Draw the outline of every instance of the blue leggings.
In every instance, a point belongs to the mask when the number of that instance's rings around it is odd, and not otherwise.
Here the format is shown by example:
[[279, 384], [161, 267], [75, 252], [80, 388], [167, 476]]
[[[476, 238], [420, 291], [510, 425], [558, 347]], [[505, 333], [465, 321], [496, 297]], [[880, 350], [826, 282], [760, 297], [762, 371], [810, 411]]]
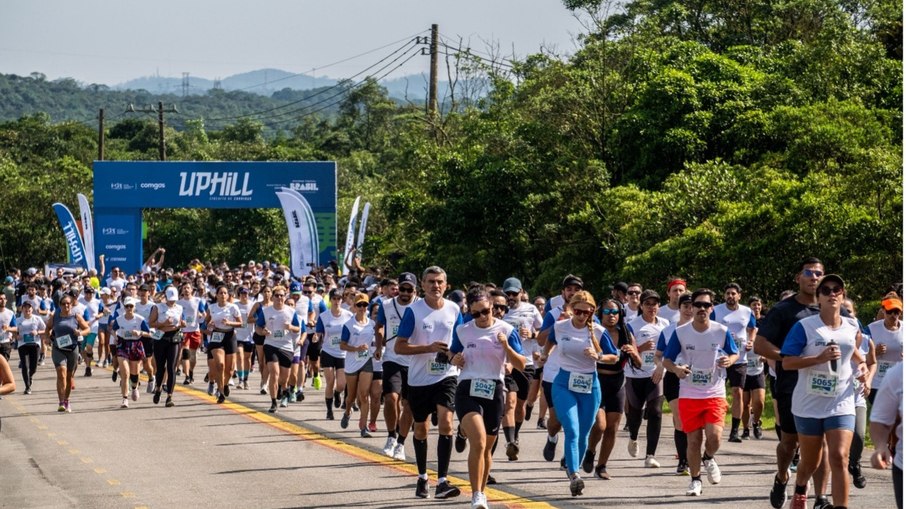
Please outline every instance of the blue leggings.
[[595, 422], [597, 411], [602, 397], [600, 385], [596, 374], [592, 373], [593, 387], [591, 394], [583, 394], [568, 390], [569, 372], [561, 370], [555, 378], [552, 388], [552, 395], [555, 411], [564, 431], [565, 439], [564, 447], [566, 468], [570, 476], [579, 471], [579, 465], [587, 449], [589, 433]]

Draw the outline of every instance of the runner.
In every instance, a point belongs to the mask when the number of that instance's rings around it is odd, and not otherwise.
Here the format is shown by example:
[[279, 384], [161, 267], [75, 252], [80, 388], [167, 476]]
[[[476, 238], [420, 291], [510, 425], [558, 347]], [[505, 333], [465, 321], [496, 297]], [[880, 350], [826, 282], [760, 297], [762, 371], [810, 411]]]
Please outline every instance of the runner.
[[[901, 325], [901, 319], [903, 312], [903, 304], [901, 300], [896, 298], [887, 298], [882, 301], [881, 306], [885, 315], [883, 319], [872, 322], [868, 326], [871, 336], [875, 344], [875, 353], [878, 363], [878, 367], [873, 383], [875, 387], [880, 387], [884, 380], [887, 371], [897, 363], [903, 361], [903, 329]], [[878, 389], [872, 389], [868, 400], [873, 403]]]
[[[357, 401], [360, 410], [359, 425], [360, 434], [362, 438], [368, 438], [372, 436], [366, 426], [370, 404], [369, 397], [374, 368], [372, 346], [374, 339], [374, 323], [368, 316], [369, 297], [363, 293], [358, 293], [354, 300], [355, 315], [342, 326], [340, 349], [347, 353], [344, 366], [346, 371], [347, 390], [351, 397]], [[341, 429], [347, 429], [349, 422], [353, 405], [347, 404], [340, 422]]]
[[667, 319], [670, 323], [678, 321], [679, 311], [679, 304], [678, 302], [679, 296], [687, 292], [687, 284], [685, 280], [681, 278], [671, 277], [667, 284], [667, 294], [668, 302], [659, 308], [658, 312], [658, 316]]
[[106, 368], [109, 362], [112, 362], [113, 358], [110, 346], [109, 321], [112, 310], [115, 302], [110, 289], [105, 287], [100, 290], [100, 295], [101, 303], [99, 307], [99, 313], [97, 323], [98, 364], [102, 368]]
[[[89, 285], [84, 285], [82, 289], [84, 296], [79, 298], [78, 302], [85, 308], [85, 318], [90, 327], [90, 332], [84, 338], [81, 354], [85, 364], [85, 369], [84, 376], [88, 377], [92, 376], [92, 372], [91, 365], [94, 358], [93, 352], [94, 346], [98, 336], [99, 326], [99, 320], [103, 307], [100, 299], [95, 298], [95, 289]], [[100, 361], [100, 356], [97, 360]]]
[[[661, 430], [662, 420], [663, 386], [662, 380], [654, 381], [653, 376], [657, 368], [656, 355], [657, 340], [663, 330], [670, 322], [658, 314], [659, 295], [653, 290], [645, 290], [640, 297], [642, 314], [629, 323], [629, 329], [635, 338], [638, 351], [642, 359], [642, 366], [638, 369], [629, 364], [623, 369], [628, 381], [625, 387], [627, 403], [627, 421], [630, 437], [627, 447], [630, 456], [637, 457], [639, 453], [638, 437], [643, 417], [647, 420], [646, 436], [647, 440], [644, 465], [648, 468], [657, 468], [661, 465], [655, 458]], [[674, 280], [668, 286], [672, 292], [681, 287], [685, 292], [685, 283]], [[676, 313], [675, 318], [679, 318], [679, 294], [676, 294]]]
[[235, 304], [239, 310], [243, 323], [242, 327], [236, 329], [237, 344], [239, 348], [238, 374], [239, 382], [236, 387], [245, 390], [249, 390], [248, 381], [248, 377], [251, 370], [251, 360], [255, 347], [252, 336], [254, 325], [254, 321], [249, 322], [249, 317], [254, 303], [249, 298], [249, 289], [245, 286], [240, 286], [237, 291], [239, 299]]
[[82, 316], [73, 313], [73, 303], [75, 299], [67, 294], [60, 297], [59, 308], [53, 315], [47, 327], [48, 334], [47, 341], [52, 345], [52, 359], [55, 367], [57, 380], [56, 385], [59, 402], [58, 411], [70, 413], [72, 411], [69, 399], [71, 393], [73, 381], [78, 361], [78, 346], [83, 336], [89, 333], [90, 327]]
[[858, 319], [854, 302], [849, 298], [845, 298], [843, 302], [843, 309], [847, 310], [852, 317], [856, 319], [862, 334], [863, 339], [860, 345], [859, 350], [866, 362], [868, 371], [863, 382], [854, 376], [853, 381], [854, 385], [855, 407], [856, 414], [854, 434], [850, 449], [848, 470], [856, 488], [863, 489], [867, 484], [867, 480], [862, 472], [861, 459], [864, 448], [864, 442], [867, 426], [867, 398], [870, 394], [870, 389], [874, 384], [873, 379], [877, 369], [877, 362], [874, 352], [875, 348], [867, 327], [863, 327]]
[[[679, 405], [680, 385], [680, 380], [674, 372], [665, 369], [663, 362], [664, 353], [667, 348], [667, 344], [677, 327], [691, 322], [695, 313], [695, 309], [692, 304], [692, 295], [689, 291], [679, 297], [678, 301], [680, 312], [678, 321], [667, 326], [660, 334], [657, 343], [656, 360], [658, 367], [653, 375], [652, 380], [663, 380], [664, 396], [670, 407], [674, 428], [674, 440], [678, 462], [676, 469], [676, 475], [689, 475], [690, 471], [687, 454], [688, 450], [688, 438], [683, 427]], [[682, 363], [682, 352], [675, 362]]]
[[[155, 365], [153, 337], [149, 336], [141, 338], [145, 354], [145, 356], [142, 362], [143, 368], [149, 379], [146, 390], [147, 393], [152, 394], [157, 383], [154, 375], [156, 371]], [[151, 286], [143, 284], [137, 288], [139, 298], [135, 305], [135, 313], [140, 316], [148, 322], [152, 310], [156, 305], [151, 299]], [[135, 284], [130, 282], [126, 285], [135, 287]]]
[[747, 355], [754, 345], [756, 326], [754, 313], [746, 306], [740, 304], [742, 293], [741, 288], [737, 283], [731, 282], [724, 287], [724, 303], [714, 306], [711, 319], [726, 326], [736, 342], [738, 354], [736, 362], [727, 369], [727, 378], [731, 387], [732, 401], [732, 415], [731, 428], [728, 442], [738, 443], [742, 442], [738, 432], [739, 426], [742, 421], [743, 405], [743, 396], [748, 368]]
[[333, 409], [341, 406], [340, 396], [346, 389], [345, 364], [346, 352], [340, 349], [340, 345], [343, 325], [351, 319], [353, 315], [341, 306], [344, 291], [337, 289], [332, 289], [329, 295], [331, 305], [328, 311], [320, 314], [316, 326], [316, 331], [322, 344], [320, 364], [325, 376], [325, 402], [327, 409], [326, 419], [333, 420]]
[[570, 480], [570, 492], [573, 497], [583, 494], [584, 482], [579, 475], [580, 455], [588, 449], [588, 435], [595, 421], [595, 416], [601, 400], [601, 388], [596, 375], [596, 363], [618, 364], [619, 355], [604, 327], [593, 322], [596, 305], [591, 293], [584, 291], [574, 293], [568, 304], [572, 315], [570, 319], [558, 321], [551, 329], [541, 358], [548, 358], [553, 347], [559, 349], [560, 369], [553, 383], [552, 394], [554, 405], [564, 431], [565, 439], [564, 446], [567, 474]]
[[[668, 341], [664, 356], [664, 366], [680, 379], [680, 392], [679, 405], [682, 428], [686, 433], [688, 441], [687, 455], [692, 479], [685, 495], [698, 496], [702, 494], [701, 467], [703, 462], [710, 484], [718, 484], [721, 480], [721, 472], [714, 457], [719, 449], [726, 411], [725, 369], [734, 364], [738, 355], [735, 339], [726, 326], [711, 320], [714, 294], [710, 289], [699, 289], [692, 293], [693, 319], [690, 323], [677, 327]], [[676, 361], [681, 353], [686, 364], [677, 366]]]
[[484, 494], [492, 462], [491, 450], [497, 439], [503, 412], [504, 400], [502, 387], [506, 363], [511, 364], [514, 369], [524, 369], [526, 360], [521, 353], [521, 342], [517, 331], [510, 325], [491, 316], [491, 305], [488, 293], [481, 290], [473, 290], [467, 296], [467, 304], [473, 320], [456, 327], [450, 351], [454, 353], [451, 363], [462, 369], [455, 397], [455, 406], [459, 420], [469, 442], [468, 470], [472, 494], [472, 509], [488, 509], [487, 499]]
[[875, 451], [871, 458], [872, 466], [877, 469], [884, 469], [892, 467], [892, 473], [894, 494], [898, 509], [903, 509], [903, 426], [902, 422], [903, 414], [903, 363], [901, 362], [888, 370], [885, 383], [881, 384], [877, 392], [871, 415], [870, 435], [875, 446]]
[[117, 338], [117, 354], [120, 359], [119, 365], [120, 370], [122, 401], [121, 408], [128, 408], [127, 383], [131, 388], [131, 399], [136, 402], [139, 398], [139, 366], [146, 355], [143, 344], [142, 338], [151, 336], [150, 328], [144, 318], [134, 312], [137, 302], [134, 297], [126, 297], [123, 302], [123, 313], [112, 320], [112, 328]]
[[461, 489], [450, 484], [446, 478], [453, 446], [452, 416], [457, 383], [457, 368], [450, 363], [449, 350], [454, 329], [463, 321], [457, 304], [443, 298], [447, 285], [447, 275], [441, 267], [431, 266], [424, 270], [421, 280], [425, 298], [412, 304], [403, 316], [394, 348], [397, 354], [411, 356], [409, 371], [409, 400], [415, 424], [414, 444], [418, 473], [416, 496], [420, 498], [428, 498], [427, 455], [428, 418], [432, 413], [437, 412], [439, 438], [437, 445], [438, 476], [434, 498], [448, 498], [458, 496]]
[[863, 381], [867, 370], [864, 359], [858, 350], [862, 337], [855, 319], [843, 317], [840, 312], [845, 293], [845, 283], [838, 275], [830, 274], [823, 277], [817, 287], [819, 314], [801, 319], [790, 330], [781, 348], [784, 370], [800, 370], [792, 398], [792, 409], [799, 437], [800, 457], [791, 509], [805, 509], [807, 500], [807, 483], [821, 461], [823, 444], [826, 440], [831, 472], [831, 489], [835, 507], [848, 507], [849, 487], [848, 459], [855, 423], [854, 387], [853, 380], [854, 373]]
[[640, 314], [640, 298], [642, 291], [642, 286], [638, 283], [632, 282], [628, 284], [626, 296], [627, 301], [624, 307], [625, 317], [626, 324], [635, 319]]
[[237, 306], [230, 301], [229, 290], [226, 285], [221, 284], [215, 289], [216, 302], [209, 305], [205, 322], [206, 328], [210, 333], [208, 347], [213, 359], [212, 371], [209, 377], [220, 389], [217, 399], [219, 403], [223, 403], [230, 394], [230, 384], [237, 346], [236, 335], [234, 329], [243, 326], [246, 322], [243, 318]]
[[408, 402], [408, 375], [409, 357], [397, 354], [395, 350], [395, 342], [402, 318], [409, 306], [418, 300], [416, 293], [418, 282], [415, 274], [404, 272], [398, 278], [398, 297], [382, 301], [378, 307], [378, 314], [375, 326], [376, 355], [381, 354], [383, 369], [382, 391], [384, 400], [384, 417], [388, 433], [388, 437], [382, 453], [404, 462], [406, 458], [404, 445], [413, 423], [412, 415]]
[[0, 355], [9, 360], [13, 346], [12, 339], [16, 331], [16, 320], [15, 311], [7, 308], [8, 298], [5, 294], [0, 294]]
[[202, 343], [202, 339], [199, 324], [206, 311], [206, 307], [204, 301], [194, 295], [194, 288], [189, 284], [184, 284], [180, 289], [180, 299], [176, 302], [183, 308], [183, 319], [185, 326], [181, 328], [183, 338], [181, 358], [183, 365], [183, 372], [185, 376], [184, 385], [194, 384], [194, 371], [197, 360], [196, 354]]
[[[252, 292], [255, 296], [256, 301], [249, 312], [247, 319], [247, 323], [254, 324], [257, 320], [262, 311], [263, 307], [269, 306], [272, 301], [272, 288], [265, 285], [259, 285], [259, 291], [255, 291], [255, 285], [253, 285]], [[252, 338], [256, 351], [261, 376], [260, 393], [267, 396], [269, 371], [266, 367], [266, 363], [264, 359], [264, 343], [265, 337], [257, 333], [257, 328], [254, 328]]]
[[33, 377], [37, 369], [40, 346], [40, 339], [45, 332], [45, 324], [37, 315], [33, 314], [33, 301], [25, 299], [19, 307], [21, 314], [16, 324], [16, 328], [18, 336], [18, 349], [24, 386], [24, 394], [29, 396], [32, 392]]
[[[747, 363], [746, 382], [744, 388], [742, 418], [743, 432], [741, 438], [745, 440], [750, 438], [750, 423], [751, 421], [752, 432], [751, 436], [758, 440], [763, 439], [763, 432], [761, 419], [764, 407], [766, 388], [766, 360], [750, 351], [747, 355]], [[762, 301], [758, 296], [749, 297], [748, 304], [754, 316], [756, 323], [756, 331], [762, 318]]]
[[184, 310], [178, 303], [178, 292], [175, 287], [170, 286], [165, 289], [165, 303], [159, 304], [153, 307], [150, 314], [149, 323], [154, 330], [152, 335], [154, 339], [153, 345], [154, 349], [153, 353], [157, 370], [154, 378], [156, 382], [153, 399], [154, 404], [158, 404], [161, 396], [163, 381], [166, 375], [166, 387], [167, 397], [165, 403], [165, 407], [173, 407], [172, 395], [176, 381], [176, 366], [179, 347], [181, 340], [179, 333], [180, 328], [185, 326], [184, 315]]
[[268, 370], [269, 390], [271, 401], [270, 413], [276, 413], [279, 399], [281, 408], [287, 406], [289, 396], [286, 386], [295, 346], [292, 334], [304, 332], [304, 326], [293, 308], [285, 305], [287, 294], [286, 288], [279, 285], [273, 288], [272, 305], [262, 308], [256, 320], [256, 329], [259, 335], [265, 336], [263, 362], [265, 362]]

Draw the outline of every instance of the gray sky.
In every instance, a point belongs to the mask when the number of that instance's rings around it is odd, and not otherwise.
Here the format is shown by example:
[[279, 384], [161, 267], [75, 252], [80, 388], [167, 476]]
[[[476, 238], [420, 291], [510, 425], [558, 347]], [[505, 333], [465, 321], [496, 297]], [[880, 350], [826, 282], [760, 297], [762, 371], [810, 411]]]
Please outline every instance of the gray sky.
[[[40, 71], [52, 79], [69, 76], [81, 82], [112, 85], [146, 75], [181, 77], [182, 72], [211, 79], [263, 68], [276, 68], [301, 73], [409, 37], [438, 22], [441, 34], [453, 40], [463, 37], [478, 51], [488, 51], [486, 41], [495, 41], [506, 54], [521, 56], [538, 51], [543, 44], [567, 55], [575, 50], [575, 36], [583, 31], [581, 25], [559, 0], [460, 0], [454, 1], [404, 0], [335, 0], [331, 1], [277, 0], [158, 0], [141, 2], [134, 0], [0, 0], [0, 73], [24, 75]], [[403, 44], [399, 43], [355, 59], [315, 71], [314, 75], [341, 78], [353, 75]], [[425, 72], [428, 68], [428, 57], [415, 57], [389, 77]]]

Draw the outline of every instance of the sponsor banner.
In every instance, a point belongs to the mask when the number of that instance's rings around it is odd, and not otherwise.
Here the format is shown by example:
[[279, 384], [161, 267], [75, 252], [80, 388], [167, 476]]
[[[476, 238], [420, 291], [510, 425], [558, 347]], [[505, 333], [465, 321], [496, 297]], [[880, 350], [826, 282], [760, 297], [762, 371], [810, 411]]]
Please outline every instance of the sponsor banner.
[[290, 248], [290, 266], [292, 275], [300, 279], [311, 273], [311, 265], [318, 263], [320, 250], [316, 220], [311, 208], [304, 197], [295, 191], [284, 188], [277, 194], [282, 206], [288, 229]]
[[357, 239], [357, 245], [356, 254], [359, 260], [363, 260], [363, 256], [362, 249], [364, 244], [369, 214], [371, 206], [370, 202], [366, 202], [362, 214], [359, 227], [359, 231]]
[[84, 245], [76, 222], [70, 210], [64, 205], [60, 203], [54, 203], [52, 206], [56, 213], [62, 229], [67, 246], [68, 252], [68, 260], [71, 264], [87, 268], [87, 264]]
[[360, 197], [356, 197], [351, 212], [348, 224], [345, 248], [343, 254], [343, 258], [341, 262], [343, 273], [346, 273], [350, 267], [346, 264], [355, 245], [355, 234], [356, 232], [355, 227], [357, 219], [360, 201]]
[[82, 193], [77, 194], [79, 206], [85, 252], [88, 269], [96, 269], [95, 259], [93, 224], [90, 206], [87, 197]]

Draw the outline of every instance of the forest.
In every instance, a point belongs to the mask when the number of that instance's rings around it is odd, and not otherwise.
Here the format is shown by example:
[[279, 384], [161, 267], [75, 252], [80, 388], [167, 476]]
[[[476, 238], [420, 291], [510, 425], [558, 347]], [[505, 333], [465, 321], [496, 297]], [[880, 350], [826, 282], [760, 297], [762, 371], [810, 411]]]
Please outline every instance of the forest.
[[[902, 281], [903, 222], [902, 153], [902, 2], [889, 0], [600, 1], [566, 0], [563, 6], [582, 18], [587, 29], [573, 54], [541, 52], [519, 60], [494, 61], [463, 53], [451, 59], [453, 93], [438, 114], [427, 114], [423, 105], [399, 103], [371, 79], [347, 90], [335, 110], [291, 119], [275, 130], [248, 116], [220, 126], [192, 113], [165, 128], [168, 160], [338, 161], [338, 236], [341, 246], [352, 201], [359, 195], [373, 204], [364, 256], [365, 265], [417, 272], [432, 263], [446, 268], [454, 284], [519, 276], [532, 292], [554, 292], [565, 273], [579, 274], [597, 296], [616, 280], [635, 281], [660, 290], [671, 275], [686, 277], [692, 287], [722, 288], [729, 280], [770, 301], [790, 286], [799, 259], [816, 255], [847, 280], [855, 300], [873, 301], [891, 283]], [[91, 193], [91, 165], [98, 152], [96, 123], [60, 118], [46, 96], [34, 95], [41, 108], [0, 124], [0, 253], [6, 267], [36, 265], [65, 258], [65, 246], [50, 204], [58, 200], [74, 208], [77, 192]], [[160, 210], [145, 212], [148, 228], [147, 251], [166, 246], [168, 263], [178, 267], [194, 257], [229, 262], [287, 258], [287, 245], [265, 231], [286, 231], [279, 210], [226, 211]], [[156, 160], [158, 126], [155, 118], [124, 116], [106, 125], [106, 160]], [[21, 91], [47, 95], [18, 81]], [[473, 83], [486, 83], [479, 94]]]

